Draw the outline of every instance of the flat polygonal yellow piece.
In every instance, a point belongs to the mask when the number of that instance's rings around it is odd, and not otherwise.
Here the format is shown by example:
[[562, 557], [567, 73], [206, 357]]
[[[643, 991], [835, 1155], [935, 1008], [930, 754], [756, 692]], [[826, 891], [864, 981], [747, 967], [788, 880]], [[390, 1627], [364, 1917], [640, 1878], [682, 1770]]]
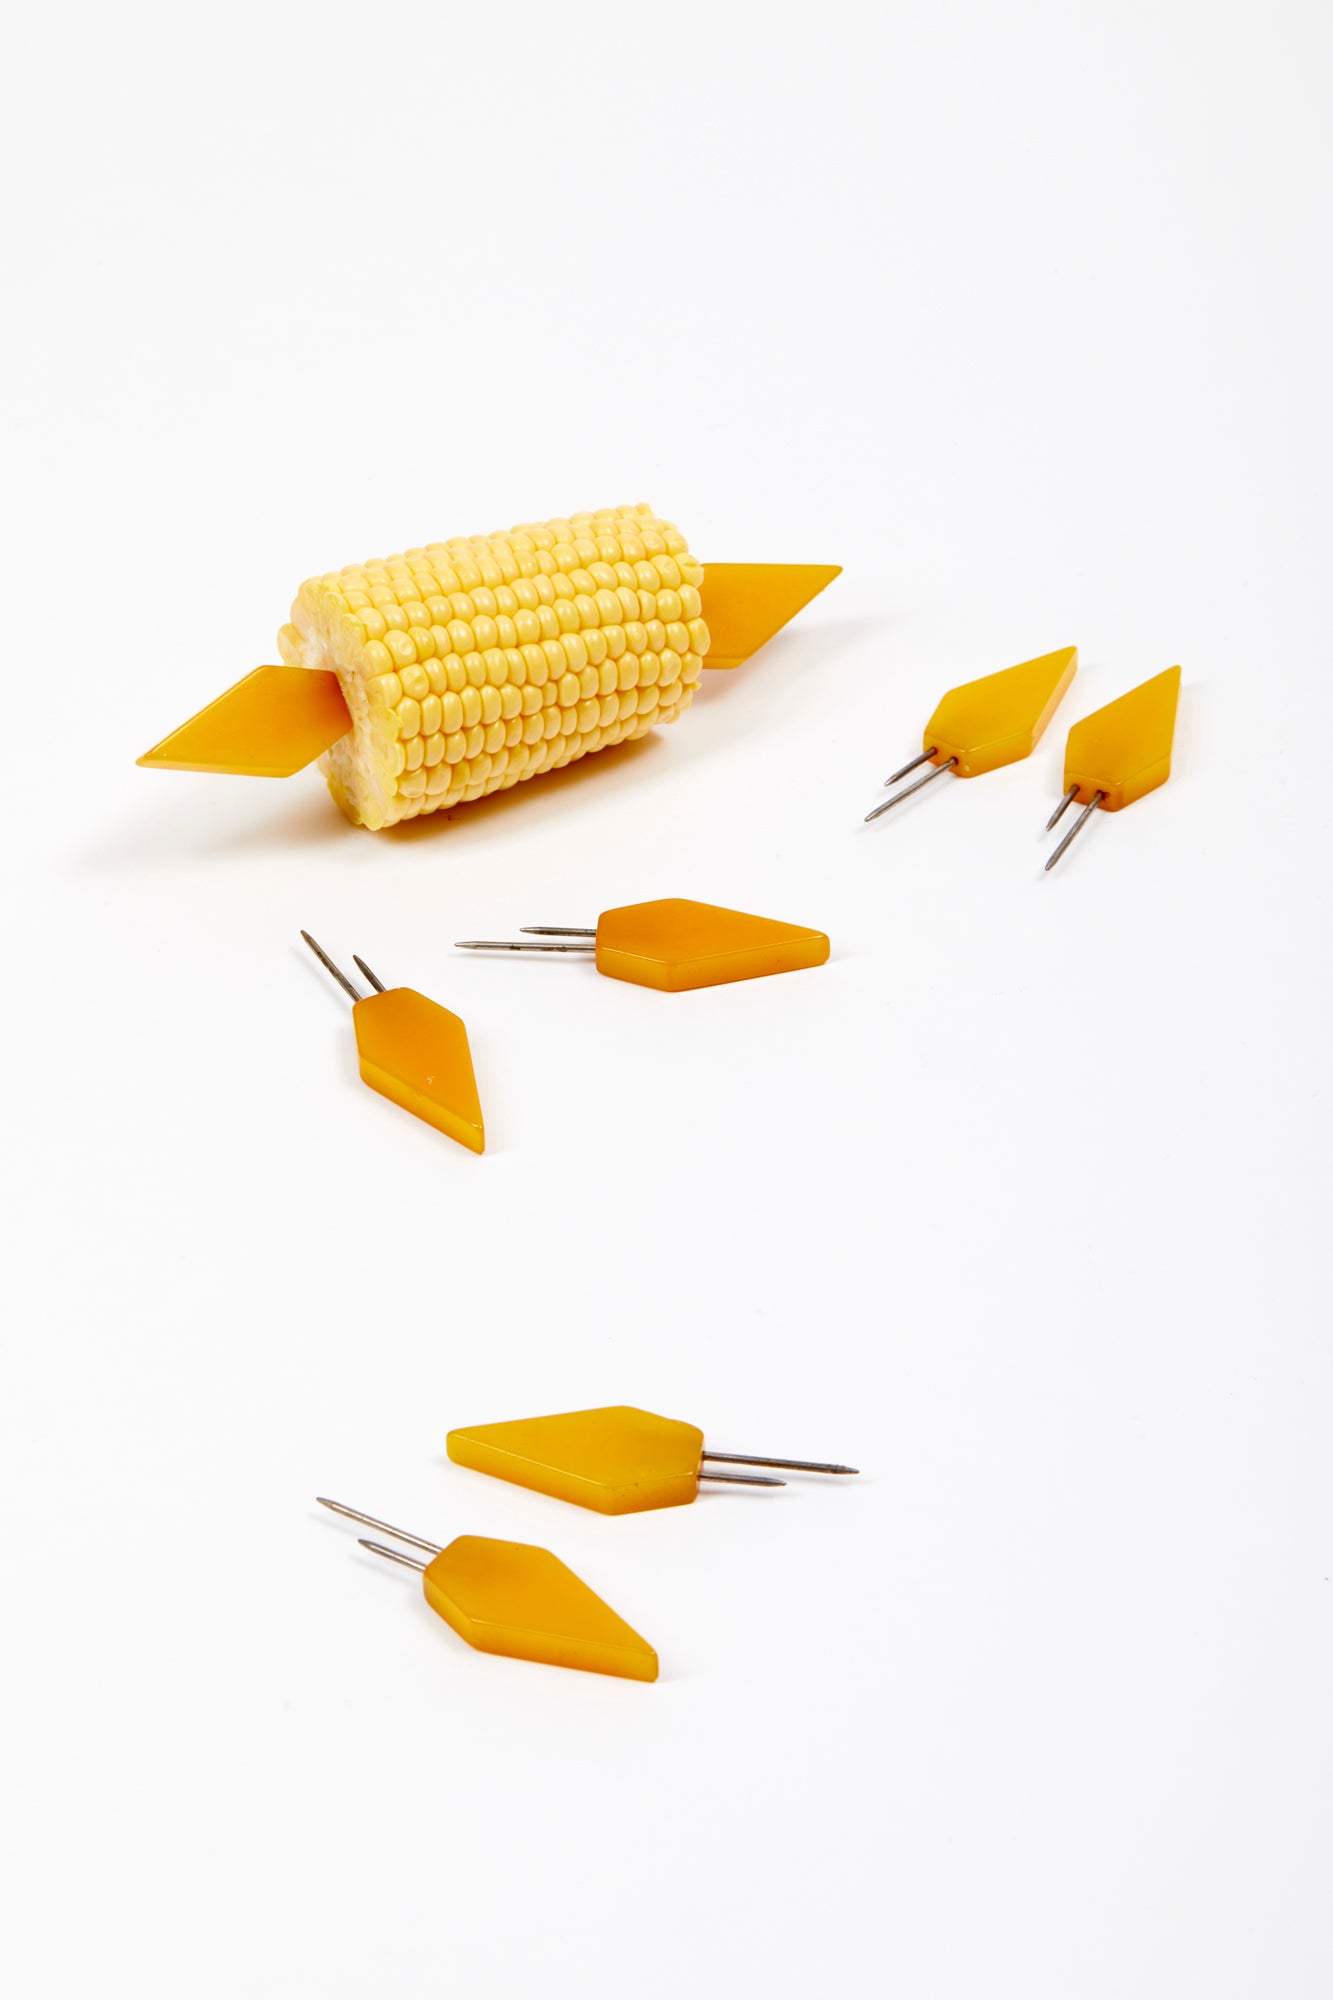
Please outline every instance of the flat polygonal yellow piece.
[[1120, 810], [1166, 782], [1170, 775], [1174, 732], [1182, 670], [1177, 664], [1073, 725], [1067, 741], [1064, 788], [1075, 788], [1075, 801], [1085, 803], [1100, 791], [1102, 810]]
[[738, 667], [778, 632], [841, 572], [841, 565], [782, 564], [709, 564], [705, 568], [701, 592], [703, 614], [710, 636], [710, 646], [704, 662], [709, 669]]
[[659, 1673], [655, 1650], [552, 1553], [534, 1546], [466, 1535], [455, 1540], [428, 1564], [422, 1576], [426, 1602], [471, 1646], [486, 1653], [644, 1681], [655, 1681]]
[[269, 665], [258, 667], [136, 761], [140, 766], [281, 778], [296, 773], [332, 747], [353, 725], [336, 673], [287, 665]]
[[353, 1008], [361, 1077], [370, 1087], [476, 1153], [484, 1151], [484, 1127], [465, 1025], [460, 1018], [413, 989], [395, 988], [358, 1000]]
[[616, 1406], [453, 1430], [446, 1446], [454, 1463], [611, 1516], [691, 1503], [697, 1495], [704, 1440], [698, 1428], [628, 1406]]
[[952, 689], [942, 698], [923, 734], [923, 747], [937, 766], [954, 757], [956, 776], [974, 777], [1030, 756], [1077, 670], [1077, 647], [1067, 647]]
[[685, 899], [673, 898], [622, 907], [603, 913], [597, 925], [595, 955], [597, 970], [607, 976], [665, 991], [682, 991], [823, 965], [829, 957], [829, 939], [819, 931]]

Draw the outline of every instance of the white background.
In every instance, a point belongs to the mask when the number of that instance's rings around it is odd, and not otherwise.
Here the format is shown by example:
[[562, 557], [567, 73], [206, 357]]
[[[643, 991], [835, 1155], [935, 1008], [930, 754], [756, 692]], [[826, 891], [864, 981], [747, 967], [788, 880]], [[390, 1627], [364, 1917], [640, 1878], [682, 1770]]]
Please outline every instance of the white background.
[[[7, 1986], [18, 1997], [791, 1995], [852, 1990], [925, 2000], [1324, 2000], [1333, 1982], [1333, 1534], [1327, 1298], [1331, 24], [1316, 2], [466, 8], [29, 6], [5, 50], [4, 570], [8, 1317], [2, 1431]], [[262, 659], [304, 575], [436, 537], [640, 498], [681, 522], [703, 560], [841, 560], [845, 577], [743, 673], [708, 677], [691, 715], [638, 747], [395, 835], [353, 831], [312, 772], [282, 784], [143, 773], [134, 755]], [[715, 1446], [848, 1457], [863, 1478], [610, 1521], [451, 1468], [450, 1426], [621, 1400], [699, 1422]], [[485, 1532], [551, 1545], [659, 1647], [655, 1688], [473, 1655], [311, 1498], [321, 1490], [438, 1538]], [[826, 928], [827, 970], [675, 999], [599, 979], [585, 963], [470, 959], [453, 939], [685, 894]], [[483, 1160], [453, 1148], [358, 1084], [348, 1005], [297, 943], [299, 925], [465, 1016], [490, 1135]], [[1034, 758], [974, 784], [948, 780], [873, 829], [860, 820], [947, 686], [1072, 641], [1082, 671]], [[1069, 723], [1177, 660], [1185, 675], [1172, 784], [1129, 812], [1096, 819], [1055, 876], [1041, 874]]]

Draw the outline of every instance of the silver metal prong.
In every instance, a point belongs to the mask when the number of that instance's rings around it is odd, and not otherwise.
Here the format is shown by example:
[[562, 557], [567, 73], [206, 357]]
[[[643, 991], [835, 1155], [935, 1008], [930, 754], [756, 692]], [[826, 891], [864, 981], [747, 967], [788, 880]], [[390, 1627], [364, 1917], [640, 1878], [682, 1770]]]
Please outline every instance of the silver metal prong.
[[885, 788], [891, 787], [935, 754], [934, 747], [925, 750], [902, 767], [884, 781]]
[[951, 757], [925, 775], [874, 808], [865, 817], [867, 823], [876, 819], [920, 790], [957, 764], [957, 757]]
[[455, 948], [490, 951], [523, 952], [592, 953], [597, 949], [595, 943], [545, 941], [531, 942], [486, 940], [458, 940]]
[[518, 927], [523, 935], [532, 935], [558, 937], [596, 938], [597, 932], [596, 928], [566, 927], [558, 927], [539, 925]]
[[722, 1483], [748, 1484], [753, 1486], [772, 1487], [786, 1486], [787, 1481], [776, 1478], [737, 1473], [714, 1473], [701, 1470], [697, 1476], [700, 1481], [706, 1480]]
[[365, 1538], [358, 1538], [358, 1545], [382, 1557], [420, 1573], [425, 1571], [428, 1565], [406, 1554]]
[[317, 1503], [355, 1522], [370, 1527], [434, 1556], [441, 1552], [440, 1546], [411, 1534], [323, 1496], [317, 1496]]
[[729, 1464], [746, 1465], [824, 1474], [857, 1476], [858, 1469], [842, 1464], [800, 1461], [788, 1458], [779, 1458], [720, 1452], [705, 1450], [702, 1454], [703, 1461]]
[[381, 994], [386, 991], [385, 986], [359, 955], [353, 954], [355, 963], [376, 991]]
[[302, 929], [300, 935], [319, 960], [355, 1003], [360, 1001], [363, 997], [339, 968], [310, 934]]
[[1106, 795], [1098, 790], [1066, 833], [1046, 863], [1044, 872], [1049, 872], [1061, 858]]
[[1079, 784], [1075, 783], [1068, 790], [1046, 824], [1045, 832], [1052, 831], [1076, 796]]

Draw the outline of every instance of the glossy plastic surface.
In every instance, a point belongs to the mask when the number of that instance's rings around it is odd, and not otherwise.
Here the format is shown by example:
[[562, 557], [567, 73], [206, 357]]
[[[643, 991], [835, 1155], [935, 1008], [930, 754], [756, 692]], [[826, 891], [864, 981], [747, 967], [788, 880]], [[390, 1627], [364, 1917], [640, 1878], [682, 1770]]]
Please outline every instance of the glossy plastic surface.
[[139, 766], [285, 778], [302, 769], [326, 751], [351, 728], [351, 719], [335, 673], [282, 665], [259, 666], [138, 760]]
[[923, 734], [923, 749], [935, 751], [931, 761], [938, 766], [955, 757], [955, 775], [966, 778], [981, 775], [1029, 756], [1077, 671], [1077, 647], [1066, 647], [950, 690], [941, 700]]
[[353, 1008], [361, 1077], [372, 1088], [477, 1154], [484, 1150], [484, 1128], [465, 1025], [460, 1018], [414, 990], [397, 987], [358, 1001]]
[[703, 664], [708, 668], [735, 669], [766, 643], [842, 572], [839, 565], [756, 564], [709, 564], [704, 565], [704, 578], [700, 590], [702, 613], [711, 641]]
[[655, 1681], [659, 1665], [654, 1649], [553, 1554], [534, 1546], [466, 1535], [455, 1540], [430, 1562], [422, 1576], [426, 1602], [470, 1645], [482, 1652], [642, 1681]]
[[664, 991], [683, 991], [823, 965], [829, 957], [829, 939], [819, 931], [684, 899], [662, 899], [603, 912], [597, 927], [595, 963], [602, 974]]
[[607, 1515], [618, 1515], [686, 1504], [696, 1499], [704, 1439], [697, 1427], [626, 1406], [615, 1406], [453, 1430], [446, 1439], [449, 1457], [460, 1465]]
[[1066, 750], [1064, 788], [1077, 787], [1076, 802], [1087, 803], [1098, 791], [1102, 792], [1101, 810], [1118, 811], [1166, 782], [1170, 775], [1175, 724], [1182, 669], [1175, 665], [1075, 724], [1070, 730]]

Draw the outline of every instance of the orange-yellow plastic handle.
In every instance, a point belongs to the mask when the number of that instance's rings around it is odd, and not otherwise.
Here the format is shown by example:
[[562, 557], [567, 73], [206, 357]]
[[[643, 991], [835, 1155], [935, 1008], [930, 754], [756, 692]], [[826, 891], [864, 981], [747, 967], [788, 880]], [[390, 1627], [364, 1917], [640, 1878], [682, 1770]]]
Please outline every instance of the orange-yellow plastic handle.
[[965, 778], [981, 775], [1029, 756], [1076, 673], [1078, 648], [1067, 647], [952, 689], [941, 700], [923, 733], [923, 750], [934, 752], [930, 760], [939, 766], [954, 758], [955, 775]]
[[1175, 724], [1182, 671], [1177, 664], [1073, 725], [1067, 740], [1064, 782], [1066, 792], [1074, 787], [1076, 801], [1085, 803], [1101, 791], [1101, 809], [1118, 811], [1166, 782], [1170, 775]]
[[595, 964], [607, 976], [665, 991], [678, 992], [823, 965], [831, 953], [828, 936], [812, 929], [676, 897], [606, 911], [597, 922]]
[[272, 777], [288, 777], [312, 762], [350, 729], [351, 719], [335, 673], [276, 664], [256, 668], [136, 761], [139, 766]]
[[353, 1009], [361, 1077], [370, 1087], [474, 1152], [484, 1152], [484, 1127], [465, 1025], [460, 1018], [413, 989], [395, 988], [358, 1000]]
[[703, 656], [705, 668], [732, 669], [742, 664], [791, 620], [842, 571], [839, 565], [785, 564], [708, 564], [704, 565], [704, 578], [700, 590], [702, 613], [710, 635], [709, 651]]
[[614, 1406], [452, 1430], [447, 1437], [448, 1455], [455, 1463], [543, 1494], [608, 1515], [621, 1515], [691, 1503], [696, 1497], [705, 1439], [697, 1427], [628, 1406]]
[[653, 1648], [553, 1554], [534, 1546], [466, 1535], [455, 1540], [429, 1563], [422, 1576], [426, 1602], [473, 1648], [492, 1654], [648, 1682], [658, 1678], [658, 1660]]

